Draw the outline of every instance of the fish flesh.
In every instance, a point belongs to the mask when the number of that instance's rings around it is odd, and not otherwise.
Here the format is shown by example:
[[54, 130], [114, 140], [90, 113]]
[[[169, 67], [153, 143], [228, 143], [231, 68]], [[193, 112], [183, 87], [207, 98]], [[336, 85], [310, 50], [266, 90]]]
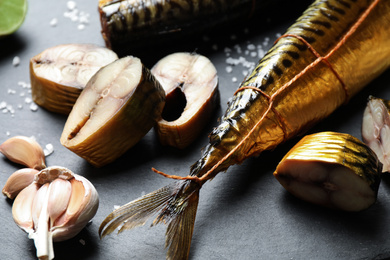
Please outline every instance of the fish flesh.
[[377, 198], [378, 191], [381, 180], [382, 164], [372, 149], [355, 137], [345, 133], [329, 132], [322, 132], [304, 136], [284, 157], [278, 165], [274, 173], [275, 177], [285, 189], [295, 196], [303, 200], [326, 207], [352, 212], [361, 211], [374, 204]]
[[390, 153], [389, 148], [390, 150], [389, 140], [390, 142], [390, 101], [383, 99], [370, 96], [368, 100], [367, 105], [364, 111], [362, 122], [362, 138], [365, 143], [374, 151], [383, 165], [383, 172], [388, 172], [390, 169], [390, 159], [389, 157]]
[[303, 14], [273, 46], [244, 80], [234, 95], [218, 126], [211, 132], [208, 143], [197, 162], [191, 167], [189, 175], [185, 177], [170, 175], [156, 171], [177, 181], [120, 207], [107, 216], [99, 228], [100, 237], [104, 237], [120, 227], [119, 232], [145, 224], [149, 218], [156, 216], [152, 224], [164, 223], [168, 225], [166, 235], [167, 259], [188, 259], [199, 196], [199, 191], [203, 184], [216, 176], [219, 172], [227, 170], [231, 165], [242, 163], [246, 158], [258, 155], [263, 151], [273, 149], [287, 140], [306, 131], [312, 126], [329, 115], [342, 105], [346, 103], [365, 86], [389, 67], [390, 63], [390, 0], [375, 0], [371, 1], [361, 0], [317, 0], [311, 4]]
[[152, 67], [151, 72], [164, 89], [166, 96], [166, 102], [160, 119], [155, 126], [155, 129], [159, 140], [162, 145], [168, 145], [182, 149], [187, 147], [194, 142], [211, 118], [215, 109], [219, 104], [220, 100], [219, 95], [217, 70], [209, 59], [202, 55], [194, 53], [178, 52], [169, 55], [161, 59]]

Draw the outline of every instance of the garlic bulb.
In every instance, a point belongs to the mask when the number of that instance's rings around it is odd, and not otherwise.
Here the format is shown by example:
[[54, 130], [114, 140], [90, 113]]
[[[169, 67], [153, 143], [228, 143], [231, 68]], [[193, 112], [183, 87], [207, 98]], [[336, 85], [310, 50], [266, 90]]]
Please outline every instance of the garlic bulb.
[[12, 212], [14, 220], [18, 226], [29, 234], [29, 238], [34, 240], [37, 251], [37, 257], [40, 259], [54, 259], [53, 242], [67, 240], [78, 234], [94, 216], [97, 211], [99, 203], [98, 194], [94, 186], [85, 178], [70, 171], [70, 170], [63, 167], [54, 166], [46, 168], [37, 173], [33, 182], [19, 193], [16, 198], [12, 208]]
[[16, 197], [20, 191], [27, 187], [29, 185], [33, 182], [35, 174], [39, 172], [38, 170], [30, 168], [25, 168], [18, 170], [11, 174], [3, 188], [2, 193], [10, 199], [12, 199]]
[[42, 148], [37, 141], [32, 138], [24, 136], [15, 136], [8, 139], [0, 145], [0, 152], [4, 154], [8, 159], [16, 163], [21, 164], [34, 169], [40, 170], [46, 167], [45, 162], [45, 157], [44, 152]]

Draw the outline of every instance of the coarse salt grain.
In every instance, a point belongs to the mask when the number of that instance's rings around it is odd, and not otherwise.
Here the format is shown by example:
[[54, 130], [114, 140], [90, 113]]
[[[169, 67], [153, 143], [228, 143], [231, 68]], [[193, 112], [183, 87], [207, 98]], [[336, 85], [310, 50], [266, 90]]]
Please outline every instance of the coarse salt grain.
[[81, 30], [85, 29], [85, 25], [83, 24], [79, 24], [77, 28], [79, 29], [77, 30]]
[[50, 26], [55, 27], [58, 23], [58, 19], [57, 18], [53, 18], [50, 22]]
[[255, 50], [256, 48], [257, 47], [253, 44], [248, 44], [247, 47], [248, 50]]
[[258, 51], [258, 57], [261, 58], [264, 56], [265, 52], [264, 50], [260, 49]]
[[232, 77], [232, 82], [237, 82], [237, 78], [236, 77]]
[[68, 1], [67, 4], [67, 8], [70, 10], [74, 10], [76, 7], [76, 2], [74, 1]]
[[36, 112], [38, 109], [38, 105], [34, 103], [31, 103], [30, 106], [30, 110], [34, 112]]
[[31, 88], [31, 84], [27, 83], [23, 81], [18, 81], [18, 83], [17, 84], [23, 88]]
[[52, 144], [51, 143], [47, 143], [49, 144], [46, 144], [45, 148], [43, 149], [45, 157], [46, 156], [48, 156], [54, 152], [54, 148]]
[[83, 247], [86, 243], [85, 240], [81, 239], [79, 241], [81, 245], [82, 243]]
[[14, 67], [15, 65], [15, 67], [18, 66], [20, 63], [20, 58], [17, 56], [16, 55], [13, 59], [12, 63]]
[[230, 66], [227, 66], [225, 69], [227, 73], [231, 73], [233, 70], [234, 69]]

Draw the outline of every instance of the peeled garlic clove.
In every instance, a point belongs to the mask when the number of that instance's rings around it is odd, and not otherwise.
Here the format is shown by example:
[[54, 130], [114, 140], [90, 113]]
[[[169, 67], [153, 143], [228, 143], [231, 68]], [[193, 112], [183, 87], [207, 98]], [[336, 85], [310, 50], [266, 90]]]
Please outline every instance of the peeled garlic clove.
[[39, 172], [38, 170], [30, 168], [24, 168], [19, 170], [18, 170], [11, 175], [10, 176], [7, 180], [7, 181], [3, 188], [2, 193], [10, 199], [14, 199], [18, 193], [32, 183], [34, 179], [35, 174]]
[[162, 118], [155, 127], [160, 141], [164, 145], [168, 145], [180, 148], [185, 148], [193, 142], [204, 128], [211, 118], [213, 110], [219, 105], [219, 101], [218, 78], [216, 69], [209, 59], [201, 55], [190, 53], [174, 53], [163, 58], [152, 68], [151, 72], [162, 85], [166, 93], [166, 104], [162, 113]]
[[4, 154], [8, 159], [16, 163], [21, 164], [34, 169], [40, 170], [46, 167], [45, 162], [45, 157], [44, 152], [42, 148], [37, 141], [32, 138], [24, 136], [15, 136], [8, 139], [0, 145], [0, 152]]
[[78, 99], [66, 122], [60, 141], [67, 148], [97, 167], [103, 166], [113, 161], [137, 143], [150, 130], [160, 117], [165, 101], [165, 92], [149, 71], [138, 58], [128, 56], [120, 59], [104, 67], [93, 76]]
[[46, 49], [46, 50], [30, 59], [30, 72], [32, 95], [34, 102], [50, 111], [65, 114], [69, 114], [78, 97], [88, 81], [100, 68], [112, 62], [118, 58], [116, 54], [110, 49], [90, 44], [63, 44]]
[[285, 156], [278, 165], [274, 175], [284, 188], [297, 197], [308, 202], [331, 208], [347, 211], [360, 211], [365, 209], [372, 205], [376, 201], [381, 177], [382, 165], [373, 151], [365, 144], [353, 136], [346, 134], [331, 132], [323, 132], [306, 136], [299, 141]]
[[43, 169], [34, 177], [34, 182], [20, 192], [13, 205], [13, 217], [16, 224], [29, 234], [29, 238], [33, 239], [37, 250], [37, 255], [39, 259], [54, 259], [54, 254], [52, 242], [62, 241], [73, 237], [78, 234], [93, 217], [96, 213], [99, 205], [98, 193], [92, 184], [85, 178], [72, 172], [64, 167], [55, 166]]
[[390, 101], [370, 96], [366, 107], [364, 113], [362, 123], [362, 138], [365, 143], [374, 151], [383, 165], [383, 172], [390, 171]]

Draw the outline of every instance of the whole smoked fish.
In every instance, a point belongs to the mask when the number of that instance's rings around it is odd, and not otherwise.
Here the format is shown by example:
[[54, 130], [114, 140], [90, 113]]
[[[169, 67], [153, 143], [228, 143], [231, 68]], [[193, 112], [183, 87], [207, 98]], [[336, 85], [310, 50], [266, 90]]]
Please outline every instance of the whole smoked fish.
[[164, 223], [168, 225], [166, 235], [167, 259], [184, 259], [188, 258], [199, 197], [199, 191], [203, 184], [234, 164], [238, 164], [250, 156], [259, 155], [262, 151], [271, 149], [290, 138], [304, 132], [313, 125], [331, 114], [337, 108], [348, 101], [365, 86], [389, 67], [390, 63], [390, 0], [316, 0], [274, 45], [244, 81], [234, 95], [219, 125], [211, 133], [209, 143], [204, 149], [200, 158], [191, 168], [188, 177], [168, 175], [177, 181], [131, 202], [113, 211], [102, 223], [99, 230], [100, 237], [104, 237], [120, 227], [119, 232], [145, 224], [148, 219], [156, 216], [152, 224]]
[[100, 0], [98, 6], [100, 17], [103, 39], [105, 40], [106, 46], [118, 52], [136, 47], [143, 47], [147, 44], [153, 43], [172, 42], [174, 37], [175, 40], [186, 38], [189, 35], [196, 35], [201, 32], [235, 21], [246, 20], [255, 14], [257, 10], [266, 10], [279, 1], [273, 0], [208, 0], [204, 1], [192, 0]]

